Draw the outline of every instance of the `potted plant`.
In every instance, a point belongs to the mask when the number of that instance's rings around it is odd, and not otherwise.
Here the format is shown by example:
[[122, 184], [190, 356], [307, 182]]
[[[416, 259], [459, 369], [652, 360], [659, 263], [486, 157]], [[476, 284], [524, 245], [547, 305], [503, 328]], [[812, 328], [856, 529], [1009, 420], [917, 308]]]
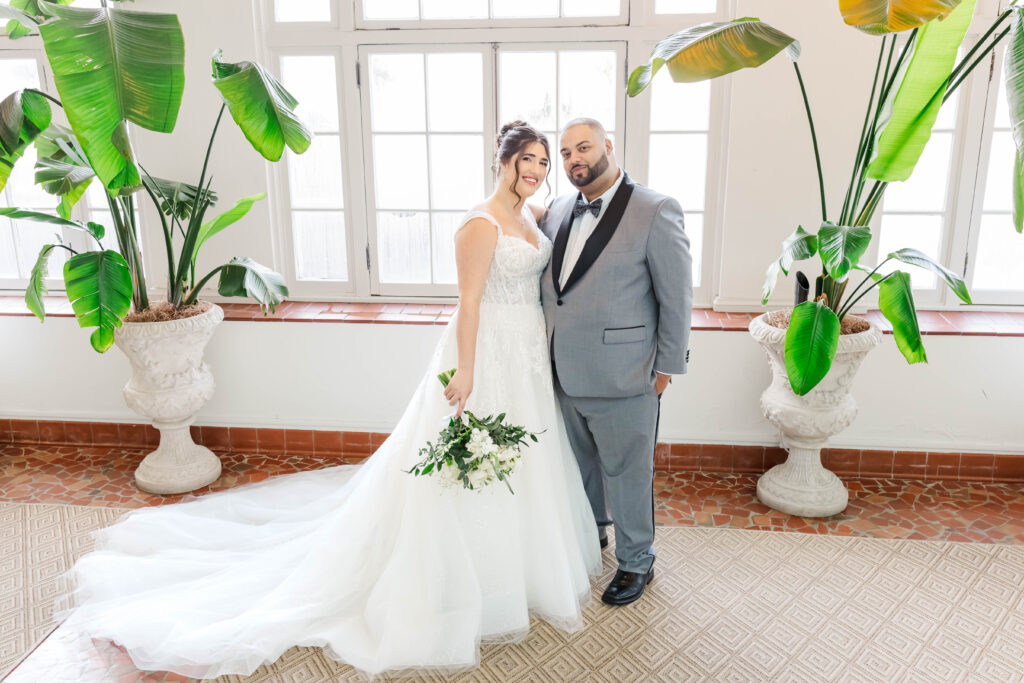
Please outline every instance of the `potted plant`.
[[[220, 307], [198, 298], [204, 285], [217, 275], [220, 295], [255, 298], [265, 313], [273, 310], [288, 294], [282, 276], [246, 257], [236, 257], [197, 278], [197, 255], [206, 241], [242, 218], [263, 194], [242, 198], [231, 208], [209, 220], [206, 213], [217, 202], [207, 171], [213, 144], [225, 107], [255, 149], [267, 160], [278, 161], [286, 145], [299, 154], [308, 148], [312, 134], [294, 113], [297, 102], [270, 73], [254, 62], [224, 63], [218, 50], [212, 61], [212, 80], [222, 99], [196, 185], [153, 177], [135, 156], [128, 123], [163, 133], [173, 132], [184, 85], [184, 40], [177, 15], [106, 8], [79, 9], [36, 0], [21, 0], [45, 15], [40, 17], [5, 6], [9, 36], [39, 30], [60, 98], [30, 89], [11, 93], [0, 106], [0, 190], [29, 143], [37, 145], [36, 183], [60, 199], [54, 214], [13, 208], [0, 208], [0, 215], [59, 226], [83, 233], [91, 246], [76, 249], [59, 238], [41, 249], [25, 295], [26, 306], [43, 321], [48, 259], [56, 248], [71, 252], [63, 270], [66, 291], [79, 325], [96, 328], [89, 339], [95, 351], [104, 352], [115, 342], [129, 358], [133, 372], [123, 392], [129, 407], [149, 417], [161, 434], [159, 447], [144, 459], [135, 473], [139, 487], [154, 493], [180, 493], [204, 486], [219, 477], [221, 463], [211, 451], [192, 442], [189, 426], [215, 389], [212, 375], [202, 359], [203, 350], [224, 313]], [[161, 226], [167, 269], [167, 301], [150, 305], [140, 249], [136, 197], [145, 195], [155, 205]], [[91, 182], [102, 182], [113, 226], [71, 219], [71, 210]], [[109, 226], [115, 232], [118, 250], [105, 249], [100, 243]], [[52, 122], [51, 103], [62, 107], [70, 127]]]
[[[758, 497], [770, 507], [802, 516], [827, 516], [844, 510], [847, 503], [847, 489], [835, 475], [821, 466], [820, 450], [828, 438], [850, 425], [857, 411], [848, 389], [863, 357], [882, 339], [877, 327], [849, 312], [871, 289], [878, 288], [880, 312], [890, 321], [898, 348], [909, 363], [927, 362], [908, 273], [898, 268], [884, 274], [880, 270], [890, 262], [932, 270], [965, 304], [972, 301], [962, 278], [916, 249], [894, 250], [873, 270], [860, 264], [872, 238], [870, 223], [889, 183], [908, 179], [929, 137], [940, 107], [980, 62], [1009, 34], [1005, 73], [1017, 151], [1014, 181], [1014, 224], [1019, 233], [1024, 224], [1024, 7], [1015, 3], [1002, 12], [978, 43], [958, 60], [956, 55], [973, 15], [976, 0], [838, 0], [844, 22], [881, 39], [875, 73], [848, 187], [839, 214], [830, 221], [812, 114], [797, 61], [801, 52], [798, 41], [754, 17], [704, 24], [674, 34], [656, 45], [650, 61], [630, 73], [628, 95], [639, 95], [663, 65], [676, 82], [694, 82], [761, 65], [783, 50], [792, 61], [809, 124], [819, 183], [822, 223], [815, 234], [798, 227], [783, 243], [782, 255], [769, 266], [761, 300], [766, 304], [780, 274], [788, 275], [794, 262], [819, 256], [822, 270], [815, 282], [813, 299], [798, 304], [792, 310], [761, 315], [750, 324], [751, 335], [767, 350], [774, 379], [761, 398], [762, 411], [780, 430], [790, 457], [758, 479]], [[866, 275], [848, 291], [850, 276], [857, 270]]]

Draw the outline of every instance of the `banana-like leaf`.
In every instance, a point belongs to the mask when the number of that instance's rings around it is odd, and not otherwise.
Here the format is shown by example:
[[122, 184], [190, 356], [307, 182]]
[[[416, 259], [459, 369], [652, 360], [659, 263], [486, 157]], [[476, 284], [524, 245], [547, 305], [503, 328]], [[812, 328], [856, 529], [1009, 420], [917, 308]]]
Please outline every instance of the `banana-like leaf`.
[[838, 226], [827, 222], [822, 224], [818, 234], [818, 245], [823, 264], [829, 275], [835, 280], [844, 280], [852, 269], [856, 266], [869, 245], [871, 238], [870, 228], [866, 226]]
[[943, 21], [933, 21], [918, 31], [913, 53], [892, 100], [884, 111], [885, 119], [878, 129], [874, 153], [866, 172], [869, 178], [886, 181], [903, 181], [910, 177], [930, 136], [946, 90], [946, 83], [956, 62], [957, 52], [972, 18], [976, 0], [965, 0]]
[[771, 263], [766, 272], [766, 279], [762, 289], [762, 305], [766, 304], [774, 289], [779, 276], [782, 272], [778, 258]]
[[252, 146], [267, 160], [278, 161], [286, 144], [296, 154], [302, 154], [311, 144], [312, 133], [294, 112], [298, 102], [273, 75], [261, 66], [252, 62], [228, 63], [221, 61], [222, 54], [219, 49], [212, 59], [212, 73], [213, 81], [234, 120]]
[[259, 194], [239, 199], [235, 206], [221, 214], [212, 220], [202, 224], [191, 257], [191, 261], [193, 266], [200, 250], [205, 241], [245, 216], [254, 204], [256, 202], [266, 197], [266, 193]]
[[5, 216], [12, 219], [21, 219], [61, 226], [85, 232], [95, 237], [98, 242], [104, 235], [104, 226], [93, 222], [84, 223], [41, 212], [22, 209], [15, 207], [0, 207], [0, 216]]
[[[189, 218], [196, 196], [199, 192], [199, 188], [187, 183], [146, 176], [143, 180], [144, 185], [150, 189], [161, 201], [160, 209], [165, 215], [174, 216], [183, 222]], [[207, 189], [206, 198], [211, 206], [216, 203], [218, 198], [215, 192]]]
[[43, 297], [48, 291], [44, 281], [48, 274], [49, 258], [52, 252], [59, 245], [48, 244], [43, 246], [31, 271], [28, 285], [25, 294], [25, 303], [29, 310], [38, 317], [41, 322], [45, 320], [45, 311]]
[[1015, 162], [1012, 183], [1013, 207], [1013, 224], [1018, 233], [1024, 231], [1024, 5], [1012, 8], [1013, 14], [1011, 28], [1004, 58], [1003, 70], [1005, 79], [1005, 85], [1012, 132], [1016, 147]]
[[786, 370], [792, 390], [798, 395], [805, 395], [823, 379], [831, 367], [837, 349], [840, 332], [840, 321], [834, 312], [822, 302], [807, 301], [796, 306], [793, 310], [786, 336], [784, 353]]
[[745, 17], [736, 20], [701, 24], [681, 31], [659, 42], [653, 50], [649, 61], [633, 70], [628, 81], [627, 92], [632, 98], [645, 90], [662, 66], [666, 65], [674, 82], [694, 82], [715, 78], [741, 69], [759, 67], [784, 49], [794, 62], [800, 55], [800, 45], [798, 41], [756, 18]]
[[853, 26], [867, 33], [877, 35], [904, 31], [925, 25], [934, 19], [946, 17], [960, 4], [961, 0], [839, 0], [840, 11], [846, 24]]
[[963, 302], [968, 304], [972, 303], [971, 297], [964, 281], [957, 274], [941, 265], [919, 250], [908, 248], [904, 248], [889, 254], [889, 257], [910, 265], [914, 265], [933, 272], [940, 277]]
[[26, 89], [13, 92], [0, 103], [0, 191], [5, 187], [15, 164], [23, 155], [26, 148], [50, 125], [52, 114], [48, 100], [35, 90]]
[[9, 20], [6, 25], [5, 32], [9, 38], [14, 39], [20, 38], [30, 34], [38, 29], [38, 23], [35, 17], [12, 5], [4, 4], [0, 5], [0, 18], [5, 18]]
[[91, 168], [47, 157], [37, 160], [35, 181], [42, 186], [45, 191], [60, 197], [60, 201], [57, 207], [57, 212], [62, 218], [70, 219], [72, 208], [84, 195], [95, 175]]
[[274, 312], [275, 308], [288, 296], [288, 289], [282, 276], [247, 257], [234, 257], [221, 271], [218, 287], [220, 295], [228, 297], [250, 297], [259, 302], [264, 312]]
[[910, 282], [910, 275], [902, 271], [895, 271], [885, 278], [879, 286], [879, 308], [893, 328], [893, 335], [899, 349], [909, 363], [928, 362], [922, 340]]
[[818, 251], [818, 237], [803, 230], [802, 226], [798, 226], [795, 232], [784, 240], [782, 253], [779, 259], [779, 264], [784, 274], [788, 275], [790, 267], [796, 261], [812, 258]]
[[90, 341], [95, 351], [104, 352], [114, 343], [113, 330], [119, 327], [130, 309], [132, 297], [132, 280], [127, 264], [122, 256], [115, 250], [81, 252], [65, 262], [64, 277], [67, 293], [80, 327], [98, 327], [92, 334]]
[[178, 114], [184, 85], [184, 38], [176, 15], [138, 12], [120, 9], [76, 9], [43, 3], [42, 8], [56, 18], [41, 25], [40, 32], [68, 120], [92, 167], [106, 188], [112, 191], [140, 185], [140, 178], [127, 137], [127, 121], [157, 132], [172, 132]]

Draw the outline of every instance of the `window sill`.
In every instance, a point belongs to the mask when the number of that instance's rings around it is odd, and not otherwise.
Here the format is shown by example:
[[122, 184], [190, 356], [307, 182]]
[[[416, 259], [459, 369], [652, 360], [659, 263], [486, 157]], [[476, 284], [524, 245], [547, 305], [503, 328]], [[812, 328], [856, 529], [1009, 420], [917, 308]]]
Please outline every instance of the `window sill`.
[[[262, 316], [258, 305], [249, 303], [220, 303], [227, 321], [278, 322], [307, 322], [326, 323], [443, 325], [448, 323], [456, 308], [455, 304], [428, 304], [412, 302], [373, 303], [353, 302], [349, 303], [286, 301], [272, 315]], [[983, 311], [918, 311], [922, 334], [944, 336], [1003, 336], [1024, 337], [1024, 313]], [[691, 329], [699, 331], [746, 331], [751, 320], [762, 312], [720, 312], [705, 308], [694, 308]], [[31, 316], [20, 296], [0, 296], [0, 316]], [[71, 317], [73, 313], [67, 298], [52, 296], [44, 299], [48, 317]], [[863, 315], [886, 333], [891, 333], [891, 327], [878, 310]]]

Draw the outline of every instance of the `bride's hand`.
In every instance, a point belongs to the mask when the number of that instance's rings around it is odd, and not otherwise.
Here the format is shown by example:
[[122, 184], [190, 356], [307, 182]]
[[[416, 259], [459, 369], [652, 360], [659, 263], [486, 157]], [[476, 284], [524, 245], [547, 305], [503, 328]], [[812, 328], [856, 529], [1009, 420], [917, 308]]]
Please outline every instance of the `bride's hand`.
[[445, 388], [444, 395], [450, 406], [458, 405], [456, 413], [456, 417], [461, 416], [467, 400], [473, 389], [473, 379], [472, 374], [457, 370]]

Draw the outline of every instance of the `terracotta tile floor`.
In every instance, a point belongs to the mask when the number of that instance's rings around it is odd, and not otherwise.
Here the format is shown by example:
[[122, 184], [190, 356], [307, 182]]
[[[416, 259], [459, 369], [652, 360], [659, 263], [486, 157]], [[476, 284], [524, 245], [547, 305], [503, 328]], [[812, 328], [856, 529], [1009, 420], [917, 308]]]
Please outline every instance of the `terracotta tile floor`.
[[[795, 517], [764, 507], [755, 497], [757, 475], [680, 472], [655, 475], [656, 522], [661, 525], [725, 527], [841, 535], [993, 543], [1024, 543], [1024, 485], [983, 483], [846, 478], [850, 494], [850, 505], [844, 513], [823, 520]], [[184, 496], [162, 496], [143, 493], [135, 487], [131, 473], [146, 450], [133, 449], [11, 445], [0, 447], [0, 501], [124, 507], [139, 507], [179, 502]], [[194, 493], [200, 495], [281, 474], [342, 464], [347, 461], [334, 457], [221, 454], [225, 474], [213, 485]]]

